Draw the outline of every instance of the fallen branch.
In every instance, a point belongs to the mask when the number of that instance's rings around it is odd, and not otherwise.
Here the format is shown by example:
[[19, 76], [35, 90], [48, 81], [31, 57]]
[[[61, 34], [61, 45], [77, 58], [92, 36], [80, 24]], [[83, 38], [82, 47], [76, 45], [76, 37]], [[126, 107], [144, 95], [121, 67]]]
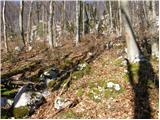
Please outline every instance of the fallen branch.
[[21, 73], [28, 71], [35, 67], [42, 62], [40, 61], [42, 60], [37, 60], [39, 61], [30, 62], [32, 63], [26, 64], [24, 65], [19, 68], [15, 68], [8, 72], [4, 73], [1, 74], [1, 79], [10, 78], [10, 77], [18, 74]]

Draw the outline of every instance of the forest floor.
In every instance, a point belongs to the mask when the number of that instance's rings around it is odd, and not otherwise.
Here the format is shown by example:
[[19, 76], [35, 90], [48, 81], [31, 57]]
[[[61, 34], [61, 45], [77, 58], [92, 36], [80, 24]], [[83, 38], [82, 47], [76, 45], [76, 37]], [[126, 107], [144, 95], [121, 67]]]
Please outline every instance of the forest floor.
[[[121, 46], [116, 45], [112, 48], [104, 51], [92, 61], [88, 64], [89, 68], [89, 71], [85, 73], [81, 73], [84, 71], [76, 71], [70, 74], [71, 78], [68, 88], [60, 95], [61, 90], [62, 92], [62, 87], [59, 89], [53, 92], [48, 96], [46, 98], [46, 103], [40, 106], [36, 111], [30, 118], [35, 119], [43, 119], [47, 118], [53, 119], [60, 118], [58, 119], [73, 118], [89, 119], [102, 118], [104, 119], [109, 118], [113, 119], [116, 118], [122, 119], [141, 118], [147, 118], [158, 119], [159, 109], [159, 97], [158, 88], [155, 83], [156, 82], [151, 80], [154, 79], [155, 80], [159, 72], [158, 63], [158, 59], [151, 58], [145, 65], [150, 65], [149, 71], [144, 68], [141, 72], [138, 68], [142, 69], [140, 64], [131, 65], [131, 70], [129, 70], [129, 65], [124, 63], [124, 56], [126, 56], [126, 53], [122, 52], [124, 48], [124, 44], [120, 45]], [[88, 49], [90, 49], [98, 44], [105, 44], [104, 37], [98, 38], [90, 36], [88, 40], [83, 41], [78, 48], [71, 44], [72, 41], [68, 41], [64, 42], [64, 46], [50, 52], [42, 45], [38, 45], [37, 50], [33, 50], [30, 52], [21, 52], [20, 54], [8, 55], [2, 54], [2, 63], [1, 72], [6, 73], [12, 70], [12, 68], [18, 68], [24, 64], [28, 64], [32, 61], [38, 60], [42, 60], [41, 65], [37, 65], [33, 72], [29, 71], [25, 73], [25, 75], [19, 74], [22, 76], [21, 80], [25, 78], [24, 76], [33, 76], [33, 73], [43, 67], [52, 64], [55, 60], [54, 64], [61, 64], [62, 60], [56, 60], [59, 58], [64, 58], [64, 56], [72, 56], [72, 57], [80, 55]], [[63, 109], [59, 111], [54, 108], [54, 101], [57, 96], [77, 102], [73, 107], [68, 107]], [[108, 83], [112, 83], [120, 85], [120, 90], [116, 90], [108, 87]], [[143, 73], [148, 74], [146, 80], [148, 84], [141, 84], [140, 79], [144, 79], [145, 75], [139, 75], [139, 72]], [[130, 79], [130, 74], [132, 71], [135, 76], [134, 80], [139, 82], [132, 82]], [[137, 77], [134, 73], [138, 74]], [[66, 82], [70, 77], [65, 80]], [[62, 86], [65, 84], [63, 82]], [[95, 40], [93, 43], [93, 39]]]
[[[54, 100], [57, 96], [59, 92], [60, 91], [56, 91], [46, 98], [47, 102], [38, 109], [35, 114], [30, 117], [33, 118], [57, 118], [61, 119], [66, 118], [72, 118], [77, 119], [75, 118], [93, 119], [97, 118], [102, 119], [100, 118], [107, 119], [105, 118], [116, 119], [128, 119], [135, 118], [135, 114], [139, 114], [137, 115], [142, 118], [142, 115], [145, 119], [145, 114], [148, 114], [149, 111], [142, 108], [142, 111], [139, 111], [139, 113], [135, 113], [135, 94], [132, 86], [129, 82], [128, 78], [126, 76], [125, 70], [127, 69], [125, 65], [121, 64], [121, 59], [116, 59], [119, 57], [116, 53], [116, 49], [114, 49], [107, 51], [107, 50], [102, 54], [94, 61], [90, 64], [91, 68], [91, 72], [87, 75], [85, 75], [81, 78], [74, 80], [72, 80], [69, 88], [68, 89], [61, 97], [66, 98], [73, 100], [78, 100], [78, 104], [75, 107], [71, 108], [67, 108], [57, 113], [57, 111], [54, 107]], [[151, 115], [153, 119], [157, 119], [158, 117], [159, 109], [158, 111], [159, 105], [158, 91], [155, 86], [154, 88], [148, 88], [149, 94], [149, 96], [150, 106], [152, 110]], [[111, 82], [119, 84], [121, 88], [120, 91], [116, 91], [112, 89], [107, 89], [106, 84], [109, 82]], [[158, 61], [153, 60], [152, 63], [154, 67], [154, 69], [158, 71]], [[148, 113], [143, 113], [143, 111], [145, 111]], [[144, 98], [143, 102], [146, 102]], [[98, 96], [97, 98], [95, 97]], [[143, 106], [138, 106], [141, 107]]]

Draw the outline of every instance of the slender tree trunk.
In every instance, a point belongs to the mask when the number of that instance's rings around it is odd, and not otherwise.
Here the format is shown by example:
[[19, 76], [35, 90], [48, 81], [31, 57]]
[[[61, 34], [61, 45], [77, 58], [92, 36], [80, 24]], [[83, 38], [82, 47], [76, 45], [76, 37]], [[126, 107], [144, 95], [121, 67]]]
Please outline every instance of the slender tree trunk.
[[112, 20], [113, 22], [112, 17], [112, 9], [111, 0], [109, 0], [109, 8], [110, 20], [110, 26], [112, 31], [113, 27], [113, 23]]
[[122, 32], [122, 19], [121, 10], [120, 6], [121, 6], [120, 4], [120, 0], [118, 2], [119, 15], [119, 32], [121, 36]]
[[19, 24], [21, 37], [24, 47], [26, 45], [24, 37], [24, 33], [23, 22], [23, 17], [24, 5], [24, 1], [22, 0], [20, 0], [20, 4], [19, 17]]
[[152, 9], [153, 15], [153, 19], [154, 21], [156, 17], [156, 13], [155, 4], [155, 0], [152, 0]]
[[130, 18], [128, 8], [128, 2], [129, 1], [125, 0], [122, 2], [121, 3], [122, 16], [123, 20], [124, 24], [123, 24], [125, 28], [125, 35], [127, 46], [127, 50], [128, 58], [130, 62], [134, 62], [136, 60], [134, 59], [139, 59], [140, 57], [140, 51], [136, 42], [135, 36], [130, 22]]
[[85, 19], [86, 21], [85, 16], [85, 0], [83, 0], [83, 14], [82, 12], [83, 16], [83, 30], [82, 34], [84, 37], [85, 33]]
[[42, 24], [43, 30], [43, 38], [45, 35], [45, 8], [43, 4], [42, 9], [42, 13], [43, 11], [42, 15], [42, 19], [43, 23], [42, 21], [43, 26]]
[[66, 31], [66, 20], [65, 22], [66, 14], [66, 4], [65, 0], [63, 2], [63, 6], [62, 10], [63, 8], [62, 15], [62, 33], [64, 34]]
[[39, 23], [40, 19], [40, 4], [37, 0], [36, 2], [37, 12], [36, 10], [37, 14], [37, 18], [38, 22], [36, 23]]
[[57, 47], [57, 43], [56, 38], [57, 34], [56, 36], [56, 29], [55, 16], [55, 8], [54, 10], [55, 1], [53, 4], [53, 29], [52, 27], [53, 31], [53, 43], [54, 47]]
[[79, 16], [80, 18], [80, 1], [76, 1], [76, 42], [75, 40], [76, 44], [76, 47], [78, 45], [80, 38], [80, 21]]
[[49, 16], [49, 22], [48, 26], [49, 30], [48, 29], [49, 33], [49, 44], [50, 48], [53, 48], [53, 13], [54, 15], [53, 11], [54, 7], [54, 2], [51, 0], [50, 2], [49, 11], [50, 15]]
[[31, 40], [30, 33], [31, 35], [31, 22], [32, 10], [32, 6], [33, 0], [32, 0], [30, 4], [29, 13], [28, 17], [28, 21], [27, 30], [28, 28], [27, 33], [27, 43], [30, 44]]
[[6, 30], [6, 26], [5, 13], [5, 7], [6, 9], [5, 5], [6, 7], [6, 3], [7, 2], [3, 1], [3, 14], [2, 12], [3, 16], [3, 29], [4, 33], [3, 31], [4, 37], [4, 41], [6, 52], [8, 52], [8, 44]]

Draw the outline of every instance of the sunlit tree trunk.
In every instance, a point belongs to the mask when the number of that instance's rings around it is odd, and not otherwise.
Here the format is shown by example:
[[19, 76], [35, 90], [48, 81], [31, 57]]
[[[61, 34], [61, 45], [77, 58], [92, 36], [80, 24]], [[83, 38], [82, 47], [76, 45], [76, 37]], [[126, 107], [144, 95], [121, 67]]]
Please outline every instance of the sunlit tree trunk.
[[25, 1], [21, 0], [20, 3], [19, 17], [19, 24], [21, 37], [24, 47], [26, 45], [24, 37], [24, 33], [23, 22], [23, 16], [24, 6], [24, 2]]
[[42, 16], [42, 20], [43, 22], [42, 21], [43, 33], [43, 38], [45, 34], [45, 8], [43, 4], [42, 9], [42, 13], [43, 11]]
[[113, 29], [113, 25], [112, 14], [112, 9], [111, 0], [109, 0], [109, 9], [110, 19], [110, 23], [111, 31]]
[[66, 20], [65, 22], [66, 14], [66, 3], [67, 2], [63, 1], [63, 5], [62, 8], [63, 6], [62, 10], [63, 8], [62, 15], [62, 33], [64, 34], [66, 31]]
[[85, 16], [85, 0], [83, 0], [83, 14], [82, 12], [83, 16], [83, 29], [82, 34], [84, 37], [85, 33], [85, 19], [86, 21]]
[[155, 4], [155, 0], [152, 0], [152, 9], [153, 15], [153, 19], [154, 21], [156, 17], [156, 13]]
[[136, 58], [137, 59], [140, 59], [140, 51], [136, 42], [136, 41], [135, 37], [134, 32], [131, 25], [129, 13], [128, 6], [128, 2], [127, 0], [123, 0], [121, 3], [122, 16], [124, 24], [123, 23], [125, 30], [125, 35], [127, 46], [127, 50], [128, 58], [130, 62], [134, 62]]
[[3, 31], [4, 37], [4, 41], [6, 52], [8, 52], [8, 44], [6, 30], [6, 26], [5, 13], [5, 7], [6, 9], [5, 5], [6, 7], [6, 3], [7, 2], [3, 1], [3, 12], [2, 10], [3, 14], [2, 12], [3, 16]]
[[119, 30], [120, 36], [122, 33], [122, 20], [121, 11], [120, 4], [120, 0], [118, 2], [119, 15]]
[[31, 40], [30, 34], [31, 32], [31, 23], [32, 9], [32, 5], [33, 1], [31, 1], [29, 10], [28, 21], [27, 30], [28, 28], [27, 33], [27, 43], [30, 44]]
[[80, 1], [76, 1], [76, 42], [75, 40], [76, 44], [76, 47], [78, 45], [80, 38], [80, 19], [79, 21], [80, 13]]
[[49, 33], [49, 44], [50, 48], [53, 48], [53, 15], [54, 17], [53, 13], [54, 15], [53, 11], [54, 7], [54, 2], [52, 0], [50, 1], [49, 10], [49, 14], [50, 12], [49, 18], [49, 22], [48, 26], [49, 30], [48, 29]]

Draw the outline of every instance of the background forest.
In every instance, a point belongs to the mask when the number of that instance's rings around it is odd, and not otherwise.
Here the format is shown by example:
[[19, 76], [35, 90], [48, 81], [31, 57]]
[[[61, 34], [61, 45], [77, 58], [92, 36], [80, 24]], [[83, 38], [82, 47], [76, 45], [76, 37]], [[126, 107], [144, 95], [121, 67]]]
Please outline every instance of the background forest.
[[1, 7], [1, 97], [1, 118], [30, 118], [35, 119], [74, 118], [93, 119], [97, 118], [128, 119], [136, 118], [143, 119], [143, 118], [158, 119], [159, 109], [159, 20], [159, 1], [153, 0], [131, 1], [125, 0], [111, 1], [89, 1], [85, 0], [79, 1], [56, 1], [52, 0], [48, 1], [21, 1], [0, 1]]

